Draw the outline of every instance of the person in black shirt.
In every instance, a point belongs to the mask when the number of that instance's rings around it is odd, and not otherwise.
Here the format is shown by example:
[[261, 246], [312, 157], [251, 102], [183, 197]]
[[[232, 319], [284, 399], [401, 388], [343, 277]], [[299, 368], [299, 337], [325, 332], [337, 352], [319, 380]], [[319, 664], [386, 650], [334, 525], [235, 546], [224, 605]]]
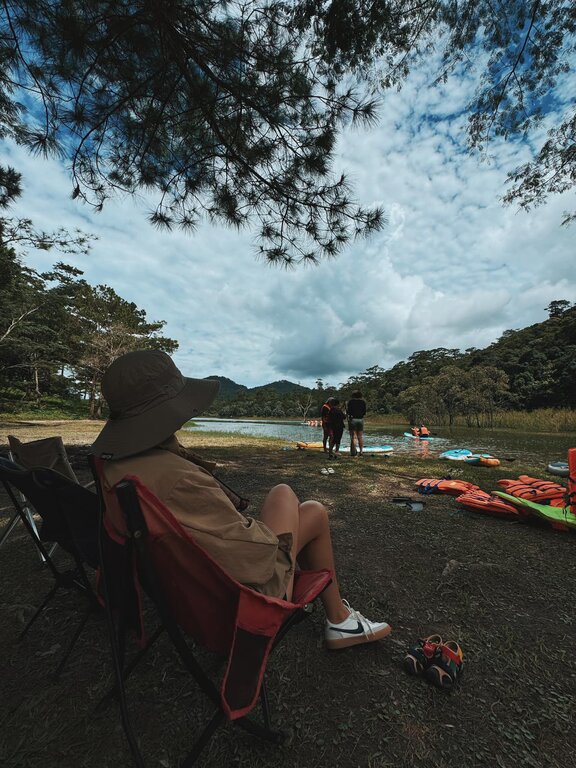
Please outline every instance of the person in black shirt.
[[351, 443], [350, 448], [350, 452], [353, 457], [357, 454], [356, 445], [357, 440], [359, 456], [363, 454], [363, 441], [364, 419], [366, 412], [366, 403], [360, 391], [357, 390], [352, 393], [352, 397], [347, 404], [347, 409], [348, 423]]
[[334, 398], [331, 407], [328, 418], [329, 418], [330, 433], [329, 444], [329, 458], [339, 458], [338, 453], [339, 455], [340, 444], [344, 429], [345, 417], [344, 413], [342, 410], [338, 399]]

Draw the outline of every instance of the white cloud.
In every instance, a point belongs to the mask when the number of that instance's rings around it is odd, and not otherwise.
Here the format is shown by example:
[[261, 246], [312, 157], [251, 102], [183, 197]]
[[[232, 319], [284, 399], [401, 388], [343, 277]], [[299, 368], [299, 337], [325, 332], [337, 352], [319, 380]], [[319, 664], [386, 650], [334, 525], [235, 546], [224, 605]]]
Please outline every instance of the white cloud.
[[[339, 143], [338, 170], [344, 169], [353, 183], [358, 201], [383, 204], [389, 220], [387, 228], [367, 241], [357, 241], [339, 257], [315, 267], [282, 272], [255, 259], [251, 234], [203, 224], [194, 236], [156, 231], [146, 220], [146, 199], [110, 201], [100, 215], [70, 199], [71, 184], [65, 168], [55, 161], [41, 161], [10, 145], [5, 159], [23, 173], [25, 192], [14, 213], [31, 217], [41, 228], [79, 227], [100, 237], [89, 256], [63, 259], [83, 269], [89, 283], [105, 283], [146, 311], [151, 320], [166, 319], [165, 333], [181, 343], [175, 359], [189, 376], [224, 375], [251, 387], [284, 377], [312, 385], [317, 378], [336, 384], [374, 364], [387, 367], [421, 349], [484, 347], [510, 328], [519, 328], [546, 319], [545, 307], [554, 299], [576, 300], [576, 273], [574, 269], [574, 229], [560, 227], [563, 210], [573, 207], [573, 195], [551, 198], [547, 205], [528, 214], [500, 206], [499, 198], [505, 193], [506, 172], [528, 159], [527, 142], [495, 142], [486, 161], [465, 151], [465, 106], [475, 87], [469, 76], [432, 89], [428, 70], [416, 71], [401, 92], [384, 95], [381, 124], [374, 130], [349, 129]], [[44, 270], [60, 257], [54, 253], [29, 254], [32, 264]]]

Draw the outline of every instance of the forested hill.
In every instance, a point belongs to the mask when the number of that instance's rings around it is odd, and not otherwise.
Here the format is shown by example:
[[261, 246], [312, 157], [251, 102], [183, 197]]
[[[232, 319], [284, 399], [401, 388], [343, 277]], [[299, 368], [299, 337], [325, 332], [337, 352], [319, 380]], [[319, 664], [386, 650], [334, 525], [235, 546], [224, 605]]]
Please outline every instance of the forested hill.
[[545, 321], [520, 330], [506, 331], [498, 341], [484, 349], [469, 354], [471, 365], [493, 366], [505, 372], [509, 378], [511, 394], [514, 404], [526, 408], [557, 406], [576, 407], [576, 305], [563, 311], [558, 311]]
[[518, 330], [508, 330], [495, 342], [484, 349], [464, 350], [441, 348], [419, 351], [387, 370], [376, 365], [336, 386], [323, 384], [312, 391], [285, 381], [236, 392], [234, 396], [221, 396], [215, 404], [213, 415], [233, 417], [248, 416], [316, 415], [326, 397], [337, 394], [346, 399], [354, 388], [361, 388], [372, 413], [401, 413], [412, 422], [420, 418], [449, 423], [461, 415], [471, 423], [489, 423], [497, 410], [530, 410], [538, 408], [576, 408], [576, 307], [565, 301], [555, 301], [548, 306], [549, 318], [543, 322]]
[[280, 380], [252, 388], [237, 383], [228, 378], [216, 375], [211, 375], [205, 378], [212, 380], [217, 380], [221, 383], [217, 399], [220, 403], [232, 400], [239, 396], [244, 396], [248, 395], [251, 397], [266, 396], [271, 393], [275, 393], [281, 396], [308, 393], [309, 389], [298, 384], [285, 380]]
[[222, 376], [215, 375], [211, 375], [205, 378], [212, 380], [216, 380], [220, 382], [220, 388], [218, 394], [218, 398], [221, 400], [227, 400], [232, 399], [242, 393], [246, 392], [249, 389], [244, 385], [238, 384], [230, 379]]

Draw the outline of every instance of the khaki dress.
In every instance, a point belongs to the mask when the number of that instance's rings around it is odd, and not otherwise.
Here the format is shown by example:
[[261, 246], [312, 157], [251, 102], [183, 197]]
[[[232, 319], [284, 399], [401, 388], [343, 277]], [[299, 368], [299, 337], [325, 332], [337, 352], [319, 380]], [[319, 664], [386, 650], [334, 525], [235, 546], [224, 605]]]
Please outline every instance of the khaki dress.
[[[289, 532], [276, 536], [264, 523], [240, 513], [209, 471], [180, 455], [180, 447], [175, 438], [140, 455], [103, 463], [104, 486], [109, 490], [127, 475], [136, 475], [164, 504], [201, 547], [205, 549], [221, 566], [234, 579], [267, 595], [283, 598], [289, 580], [293, 572], [293, 561], [291, 556], [292, 536]], [[108, 520], [119, 533], [125, 533], [122, 520]]]

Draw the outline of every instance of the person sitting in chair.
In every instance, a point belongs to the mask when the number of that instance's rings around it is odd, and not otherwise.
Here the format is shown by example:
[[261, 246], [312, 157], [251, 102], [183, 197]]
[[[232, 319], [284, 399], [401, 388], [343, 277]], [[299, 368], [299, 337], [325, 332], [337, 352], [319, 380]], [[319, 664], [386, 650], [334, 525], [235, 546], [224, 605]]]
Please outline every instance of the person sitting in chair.
[[327, 510], [319, 501], [300, 502], [292, 488], [283, 482], [272, 488], [266, 496], [258, 519], [245, 516], [209, 470], [209, 466], [179, 444], [174, 433], [209, 406], [217, 395], [218, 380], [185, 378], [168, 355], [158, 350], [139, 350], [122, 355], [109, 366], [103, 377], [102, 391], [110, 410], [110, 416], [92, 447], [94, 454], [104, 460], [103, 469], [104, 486], [109, 490], [128, 474], [136, 475], [158, 497], [196, 541], [236, 580], [268, 595], [291, 599], [296, 559], [306, 569], [330, 569], [334, 578], [321, 596], [326, 615], [325, 639], [328, 649], [338, 649], [385, 638], [392, 630], [387, 622], [368, 620], [341, 598], [336, 572]]

